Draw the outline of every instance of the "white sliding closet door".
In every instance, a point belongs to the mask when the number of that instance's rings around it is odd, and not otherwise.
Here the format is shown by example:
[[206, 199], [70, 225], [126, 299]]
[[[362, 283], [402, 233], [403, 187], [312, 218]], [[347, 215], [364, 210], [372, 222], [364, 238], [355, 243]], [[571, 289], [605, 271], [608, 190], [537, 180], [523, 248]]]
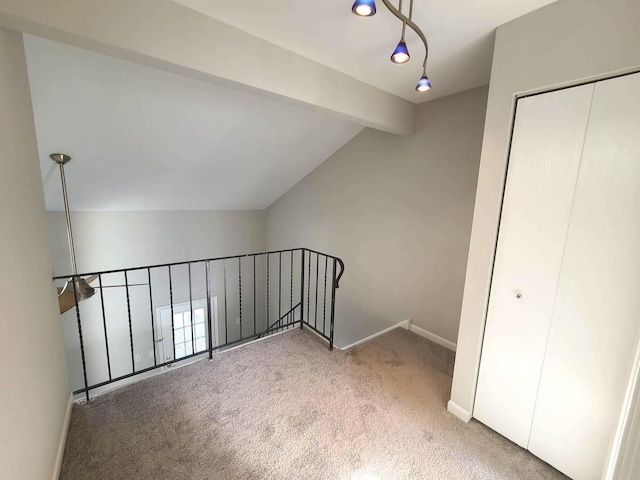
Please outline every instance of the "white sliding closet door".
[[529, 437], [562, 258], [593, 92], [593, 84], [519, 100], [510, 158], [480, 369], [473, 416], [523, 447], [527, 446]]
[[600, 479], [620, 411], [637, 343], [637, 330], [640, 323], [640, 73], [596, 83], [573, 207], [531, 432], [529, 450], [576, 480]]

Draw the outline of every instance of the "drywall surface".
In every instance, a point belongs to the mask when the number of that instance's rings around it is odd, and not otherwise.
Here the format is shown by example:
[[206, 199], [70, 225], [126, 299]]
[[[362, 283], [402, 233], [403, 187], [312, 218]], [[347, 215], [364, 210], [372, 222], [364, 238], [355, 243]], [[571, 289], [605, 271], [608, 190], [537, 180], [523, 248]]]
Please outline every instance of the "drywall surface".
[[[159, 264], [263, 251], [265, 247], [265, 211], [248, 211], [163, 211], [117, 212], [106, 211], [94, 212], [71, 212], [77, 262], [79, 273]], [[47, 212], [47, 219], [56, 275], [63, 275], [71, 272], [64, 212]], [[73, 205], [73, 197], [68, 202]]]
[[66, 170], [69, 194], [74, 211], [263, 210], [361, 131], [363, 127], [314, 110], [234, 90], [25, 34], [25, 44], [47, 210], [64, 210], [60, 177], [48, 154], [62, 150], [74, 157]]
[[2, 264], [0, 271], [0, 301], [2, 305], [0, 347], [3, 358], [0, 368], [0, 462], [3, 479], [47, 479], [53, 476], [57, 450], [69, 397], [69, 387], [56, 299], [51, 279], [52, 265], [47, 235], [43, 194], [22, 35], [0, 28], [0, 142], [3, 151], [0, 181], [0, 257]]
[[483, 87], [427, 103], [420, 107], [417, 133], [408, 137], [398, 137], [367, 128], [267, 209], [267, 244], [270, 249], [285, 248], [301, 245], [341, 257], [347, 267], [337, 295], [335, 340], [338, 346], [348, 345], [409, 317], [414, 324], [451, 341], [456, 341], [481, 142], [487, 90]]
[[[178, 212], [71, 212], [78, 268], [80, 273], [136, 267], [265, 251], [265, 211], [194, 211]], [[130, 271], [126, 281], [130, 285], [127, 298], [124, 275], [120, 273], [102, 275], [101, 279], [91, 282], [97, 288], [100, 280], [104, 288], [91, 298], [79, 303], [88, 383], [95, 384], [131, 373], [134, 366], [137, 371], [154, 366], [154, 339], [168, 338], [162, 346], [168, 353], [172, 347], [169, 331], [163, 336], [157, 309], [207, 299], [205, 263], [198, 263], [191, 266], [181, 265], [172, 267], [170, 289], [168, 267]], [[213, 262], [210, 267], [211, 279], [210, 292], [221, 306], [212, 318], [220, 322], [220, 339], [236, 340], [240, 338], [240, 326], [235, 322], [239, 315], [238, 260], [225, 262]], [[71, 388], [77, 390], [84, 387], [84, 382], [75, 308], [61, 315]], [[71, 271], [64, 212], [48, 212], [47, 217], [56, 275], [64, 275]], [[253, 265], [249, 258], [242, 262], [245, 317], [242, 333], [246, 336], [254, 333], [252, 297], [249, 283], [253, 278]], [[259, 291], [256, 297], [262, 302], [264, 260], [261, 256], [256, 265]], [[256, 331], [264, 328], [265, 318], [263, 309], [257, 308]], [[170, 359], [156, 350], [158, 363]], [[224, 324], [223, 308], [226, 309], [227, 324]], [[129, 335], [129, 315], [131, 319], [131, 339]], [[110, 363], [110, 372], [107, 361], [107, 344]], [[108, 336], [105, 343], [105, 324]], [[153, 330], [152, 317], [156, 322]]]
[[452, 401], [468, 412], [472, 412], [473, 407], [493, 258], [507, 158], [513, 110], [516, 94], [572, 84], [601, 77], [606, 74], [640, 69], [640, 28], [640, 3], [636, 0], [562, 0], [499, 27], [497, 31], [486, 117], [485, 127], [465, 285], [452, 394]]

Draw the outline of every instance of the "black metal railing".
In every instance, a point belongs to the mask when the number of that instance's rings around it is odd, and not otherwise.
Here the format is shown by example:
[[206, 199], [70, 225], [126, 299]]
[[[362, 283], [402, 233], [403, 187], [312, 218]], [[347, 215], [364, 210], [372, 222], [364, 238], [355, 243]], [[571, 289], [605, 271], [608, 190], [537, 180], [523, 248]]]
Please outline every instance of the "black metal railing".
[[97, 279], [97, 294], [92, 298], [79, 302], [75, 290], [77, 282], [68, 282], [76, 299], [74, 308], [62, 314], [63, 328], [74, 395], [84, 394], [88, 401], [93, 390], [187, 360], [208, 356], [212, 360], [214, 351], [223, 349], [299, 326], [308, 328], [327, 341], [329, 348], [333, 349], [335, 318], [335, 294], [344, 271], [344, 262], [337, 257], [306, 248], [297, 248], [164, 264], [54, 277], [57, 282], [78, 277]]
[[267, 328], [264, 332], [258, 334], [258, 338], [266, 336], [274, 333], [281, 329], [289, 327], [301, 322], [295, 320], [295, 311], [300, 308], [301, 308], [302, 304], [298, 303], [278, 319], [270, 325]]

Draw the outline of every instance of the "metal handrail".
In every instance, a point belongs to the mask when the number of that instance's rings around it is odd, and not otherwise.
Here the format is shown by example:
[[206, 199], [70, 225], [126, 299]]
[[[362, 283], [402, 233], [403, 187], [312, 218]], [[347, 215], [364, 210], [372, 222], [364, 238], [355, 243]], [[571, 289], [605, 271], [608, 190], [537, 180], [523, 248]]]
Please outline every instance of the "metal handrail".
[[340, 273], [336, 276], [335, 283], [335, 288], [339, 288], [339, 282], [344, 272], [345, 268], [343, 260], [338, 257], [333, 256], [325, 253], [310, 249], [303, 247], [300, 249], [303, 250], [320, 255], [333, 259], [340, 265]]
[[327, 257], [336, 260], [340, 266], [340, 272], [337, 276], [336, 281], [336, 288], [339, 288], [339, 282], [343, 274], [345, 269], [343, 260], [337, 257], [318, 251], [304, 247], [297, 247], [297, 248], [277, 250], [253, 253], [226, 256], [168, 263], [118, 269], [71, 274], [54, 276], [52, 280], [66, 280], [71, 278], [118, 273], [149, 269], [192, 264], [197, 263], [217, 261], [250, 257], [298, 251], [306, 251]]

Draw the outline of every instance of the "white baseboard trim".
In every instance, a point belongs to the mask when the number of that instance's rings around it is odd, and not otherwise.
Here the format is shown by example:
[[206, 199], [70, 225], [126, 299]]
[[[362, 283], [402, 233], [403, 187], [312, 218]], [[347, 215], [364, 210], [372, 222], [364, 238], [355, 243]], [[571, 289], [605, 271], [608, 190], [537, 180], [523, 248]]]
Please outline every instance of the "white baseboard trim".
[[466, 423], [470, 421], [472, 417], [471, 413], [466, 410], [450, 399], [447, 405], [447, 410], [454, 415]]
[[435, 343], [455, 352], [457, 347], [457, 344], [441, 337], [426, 330], [411, 323], [410, 320], [406, 320], [409, 322], [409, 331], [413, 332]]
[[456, 343], [452, 342], [426, 330], [411, 323], [411, 319], [406, 319], [394, 325], [362, 339], [349, 345], [342, 347], [335, 346], [340, 350], [348, 350], [373, 339], [397, 328], [404, 328], [435, 343], [455, 352], [457, 347]]
[[60, 475], [62, 463], [66, 442], [70, 421], [73, 404], [73, 395], [71, 392], [67, 406], [59, 439], [55, 462], [53, 471], [52, 480], [58, 480]]
[[358, 341], [346, 346], [342, 347], [337, 347], [338, 349], [343, 351], [348, 350], [373, 339], [397, 328], [404, 328], [408, 330], [411, 321], [407, 319], [400, 322], [394, 325], [376, 333], [366, 337]]

